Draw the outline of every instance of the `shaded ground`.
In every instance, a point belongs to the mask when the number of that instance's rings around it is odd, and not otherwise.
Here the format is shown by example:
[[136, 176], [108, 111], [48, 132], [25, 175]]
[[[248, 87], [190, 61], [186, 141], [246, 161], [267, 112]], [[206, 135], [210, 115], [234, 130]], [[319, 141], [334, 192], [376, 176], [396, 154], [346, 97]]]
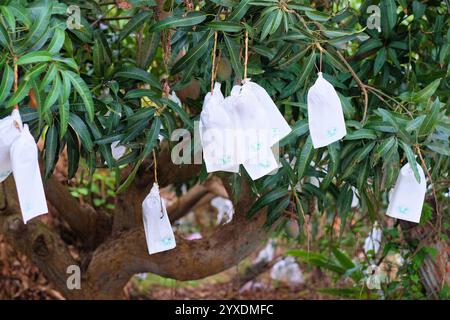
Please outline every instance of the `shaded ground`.
[[[152, 275], [147, 275], [144, 281], [141, 276], [135, 276], [125, 289], [130, 299], [174, 299], [178, 300], [193, 299], [325, 299], [330, 298], [316, 292], [316, 288], [321, 287], [317, 281], [319, 277], [308, 274], [305, 284], [298, 286], [291, 287], [271, 280], [267, 272], [259, 276], [250, 290], [237, 290], [238, 284], [229, 280], [234, 278], [237, 271], [235, 267], [220, 274], [202, 280], [181, 282]], [[63, 299], [60, 293], [53, 289], [44, 276], [22, 255], [14, 251], [0, 235], [0, 300], [19, 299], [41, 299], [50, 300]]]
[[39, 270], [28, 261], [26, 257], [14, 251], [9, 245], [5, 243], [1, 235], [0, 236], [0, 299], [4, 300], [9, 299], [42, 299], [46, 300], [63, 299], [60, 293], [54, 290]]

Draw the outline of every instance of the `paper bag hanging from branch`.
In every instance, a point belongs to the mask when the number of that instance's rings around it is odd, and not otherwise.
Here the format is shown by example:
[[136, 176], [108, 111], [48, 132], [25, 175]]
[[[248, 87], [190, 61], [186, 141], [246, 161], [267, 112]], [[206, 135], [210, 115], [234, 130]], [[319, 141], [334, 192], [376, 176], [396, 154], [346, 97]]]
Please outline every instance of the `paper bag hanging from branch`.
[[420, 223], [421, 214], [426, 192], [426, 179], [422, 168], [419, 164], [415, 163], [419, 172], [420, 182], [415, 178], [414, 173], [409, 162], [402, 167], [391, 195], [387, 211], [387, 215], [395, 218], [417, 223]]
[[271, 120], [268, 114], [254, 93], [252, 87], [244, 84], [242, 87], [238, 85], [234, 86], [229, 97], [224, 100], [225, 107], [236, 127], [235, 136], [236, 134], [236, 143], [237, 157], [240, 162], [248, 173], [252, 180], [256, 180], [270, 173], [278, 168], [278, 164], [275, 158], [271, 148], [275, 140], [272, 139]]
[[236, 157], [236, 152], [234, 136], [234, 130], [235, 126], [228, 112], [224, 107], [224, 98], [220, 88], [220, 83], [215, 83], [213, 91], [208, 93], [205, 97], [202, 111], [200, 117], [199, 129], [201, 142], [203, 151], [203, 155], [206, 166], [207, 172], [223, 171], [232, 172], [239, 172], [239, 163]]
[[319, 72], [318, 77], [313, 86], [309, 89], [307, 97], [308, 111], [308, 117], [309, 129], [313, 145], [315, 149], [328, 145], [342, 138], [347, 134], [346, 129], [343, 112], [340, 100], [333, 86], [328, 81], [324, 79], [321, 72]]
[[38, 151], [36, 143], [33, 137], [29, 131], [28, 125], [24, 125], [20, 132], [20, 135], [13, 143], [10, 150], [11, 165], [14, 177], [20, 205], [23, 217], [24, 223], [37, 216], [48, 213], [48, 210], [38, 160]]
[[[278, 108], [264, 88], [249, 79], [244, 79], [243, 81], [242, 92], [250, 91], [256, 98], [259, 105], [259, 112], [264, 112], [270, 121], [267, 128], [271, 145], [274, 145], [291, 132], [291, 128], [281, 113]], [[256, 106], [248, 106], [251, 108]]]
[[160, 196], [159, 187], [157, 183], [154, 183], [150, 192], [142, 203], [143, 217], [143, 221], [147, 245], [149, 254], [152, 254], [169, 250], [175, 248], [176, 244], [174, 235], [164, 203]]
[[19, 129], [22, 127], [22, 123], [18, 109], [14, 109], [11, 115], [4, 118], [0, 120], [0, 183], [4, 181], [12, 172], [10, 156], [10, 150], [13, 143], [20, 135]]

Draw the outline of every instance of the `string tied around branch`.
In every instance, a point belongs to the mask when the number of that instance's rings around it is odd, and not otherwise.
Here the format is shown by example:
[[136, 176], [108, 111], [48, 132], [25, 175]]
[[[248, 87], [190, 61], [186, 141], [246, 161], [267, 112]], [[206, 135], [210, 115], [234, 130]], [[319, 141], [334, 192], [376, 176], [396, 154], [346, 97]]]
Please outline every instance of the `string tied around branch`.
[[[18, 73], [17, 56], [14, 56], [13, 60], [14, 60], [13, 79], [13, 89], [14, 93], [16, 93], [18, 89]], [[14, 120], [14, 126], [20, 131], [21, 131], [21, 127], [20, 123], [16, 120]], [[13, 108], [16, 110], [19, 110], [19, 103], [15, 104]]]
[[214, 44], [212, 53], [212, 57], [211, 76], [211, 93], [213, 92], [214, 88], [214, 84], [216, 77], [217, 73], [216, 60], [216, 55], [218, 39], [218, 34], [216, 31], [214, 34]]
[[323, 60], [323, 53], [325, 50], [320, 44], [319, 42], [316, 42], [315, 45], [316, 46], [320, 53], [319, 64], [319, 68], [317, 68], [317, 65], [316, 68], [317, 69], [319, 70], [317, 71], [321, 73], [322, 72]]
[[245, 29], [245, 38], [244, 43], [245, 47], [244, 60], [244, 80], [247, 79], [248, 75], [248, 44], [249, 42], [248, 31], [249, 30]]

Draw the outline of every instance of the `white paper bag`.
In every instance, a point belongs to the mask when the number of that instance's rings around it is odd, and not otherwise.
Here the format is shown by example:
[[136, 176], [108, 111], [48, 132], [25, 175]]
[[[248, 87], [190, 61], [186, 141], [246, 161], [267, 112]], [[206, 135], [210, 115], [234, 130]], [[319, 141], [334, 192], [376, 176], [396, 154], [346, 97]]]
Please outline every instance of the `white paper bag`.
[[279, 164], [276, 159], [271, 149], [272, 148], [268, 148], [260, 151], [257, 158], [253, 158], [245, 161], [243, 165], [245, 169], [251, 178], [252, 180], [256, 180], [264, 176], [269, 174], [275, 170], [279, 169]]
[[333, 86], [328, 81], [324, 79], [321, 72], [319, 72], [318, 77], [314, 85], [309, 89], [307, 98], [308, 110], [308, 117], [309, 129], [313, 145], [315, 149], [328, 145], [342, 138], [346, 135], [346, 130], [343, 112], [340, 100]]
[[20, 205], [23, 217], [24, 223], [37, 216], [47, 213], [48, 211], [38, 160], [38, 151], [36, 143], [29, 131], [28, 125], [24, 125], [20, 132], [20, 135], [13, 143], [10, 150], [11, 164], [17, 190]]
[[[0, 120], [0, 183], [4, 181], [12, 172], [10, 156], [10, 149], [12, 144], [20, 135], [19, 129], [21, 128], [22, 120], [21, 122], [19, 111], [15, 109], [10, 117], [8, 116]], [[18, 129], [16, 126], [16, 122], [20, 126]]]
[[423, 170], [420, 165], [416, 163], [420, 178], [420, 184], [415, 177], [409, 162], [402, 167], [391, 195], [387, 211], [387, 215], [395, 218], [418, 223], [420, 222], [421, 213], [426, 193], [426, 179]]
[[259, 154], [262, 150], [268, 150], [272, 145], [272, 141], [269, 129], [271, 125], [271, 121], [268, 115], [263, 108], [249, 86], [234, 86], [229, 97], [224, 100], [225, 107], [236, 127], [236, 139], [237, 157], [240, 163], [244, 163], [249, 160], [258, 158]]
[[200, 116], [199, 131], [203, 151], [203, 155], [206, 166], [207, 172], [223, 171], [234, 172], [239, 172], [239, 163], [236, 157], [236, 148], [234, 136], [234, 131], [235, 125], [232, 121], [229, 114], [224, 107], [224, 97], [220, 90], [220, 83], [215, 83], [213, 93], [209, 92], [205, 97], [202, 111]]
[[236, 126], [236, 153], [238, 161], [242, 164], [252, 180], [256, 180], [276, 170], [279, 166], [272, 151], [271, 146], [279, 140], [273, 138], [271, 120], [267, 111], [260, 102], [254, 93], [251, 84], [247, 82], [242, 86], [237, 85], [233, 87], [230, 96], [225, 99], [224, 103], [226, 109]]
[[251, 81], [251, 79], [245, 79], [243, 82], [242, 91], [244, 92], [248, 90], [256, 97], [260, 105], [262, 111], [265, 112], [270, 121], [268, 129], [270, 134], [271, 144], [272, 145], [276, 143], [286, 136], [291, 132], [291, 128], [265, 89], [256, 83]]
[[112, 155], [115, 160], [118, 160], [126, 153], [127, 149], [125, 146], [118, 144], [121, 142], [119, 141], [114, 141], [111, 145], [111, 149]]
[[143, 221], [148, 250], [149, 254], [152, 254], [169, 250], [176, 247], [175, 237], [169, 220], [165, 205], [160, 196], [158, 184], [154, 183], [154, 184], [150, 192], [142, 203], [143, 215]]

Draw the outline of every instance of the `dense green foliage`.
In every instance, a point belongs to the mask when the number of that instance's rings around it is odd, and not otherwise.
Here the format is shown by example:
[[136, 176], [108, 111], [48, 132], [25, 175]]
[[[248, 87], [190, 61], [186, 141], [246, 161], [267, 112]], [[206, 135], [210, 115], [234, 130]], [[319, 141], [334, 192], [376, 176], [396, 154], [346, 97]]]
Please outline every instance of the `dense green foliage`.
[[[450, 19], [448, 2], [396, 0], [374, 1], [254, 1], [165, 1], [163, 10], [173, 12], [162, 20], [153, 0], [129, 0], [130, 9], [120, 9], [113, 3], [104, 4], [100, 1], [50, 1], [0, 0], [0, 115], [5, 116], [17, 102], [25, 122], [29, 124], [35, 137], [45, 138], [44, 154], [46, 175], [51, 175], [60, 153], [66, 146], [69, 162], [69, 176], [74, 176], [83, 160], [92, 171], [105, 165], [113, 170], [128, 164], [138, 167], [154, 148], [159, 133], [168, 138], [174, 129], [184, 127], [192, 131], [201, 110], [202, 98], [210, 86], [214, 32], [217, 32], [220, 65], [218, 76], [228, 93], [234, 83], [243, 77], [243, 54], [245, 29], [249, 35], [248, 76], [267, 90], [293, 128], [292, 133], [281, 142], [282, 154], [289, 155], [289, 162], [284, 159], [278, 173], [252, 183], [253, 192], [262, 195], [250, 211], [250, 215], [269, 204], [269, 223], [276, 221], [288, 211], [293, 211], [302, 227], [306, 218], [313, 226], [323, 214], [332, 224], [338, 215], [341, 227], [334, 244], [346, 238], [350, 247], [357, 245], [354, 235], [362, 225], [371, 226], [376, 220], [385, 228], [384, 216], [388, 194], [403, 164], [416, 158], [429, 171], [428, 184], [433, 186], [428, 196], [435, 199], [440, 208], [425, 205], [423, 220], [432, 222], [437, 238], [448, 225], [448, 183], [450, 125], [448, 121], [449, 101]], [[339, 93], [344, 110], [348, 133], [344, 140], [314, 151], [308, 134], [306, 92], [315, 80], [322, 60], [324, 77], [331, 82]], [[192, 78], [200, 86], [201, 95], [183, 99], [183, 109], [168, 98], [168, 92], [192, 86]], [[381, 31], [367, 29], [367, 7], [372, 4], [381, 5]], [[81, 29], [67, 29], [67, 7], [70, 3], [81, 7]], [[403, 244], [395, 228], [385, 230], [389, 240], [383, 250], [399, 250]], [[110, 145], [117, 139], [131, 151], [118, 161], [113, 160]], [[19, 70], [19, 89], [13, 93], [13, 71], [15, 62]], [[359, 196], [359, 206], [357, 213], [351, 207], [354, 191]], [[244, 175], [233, 177], [236, 197]], [[149, 107], [142, 100], [143, 96], [151, 101]], [[320, 250], [331, 244], [327, 242], [319, 245]], [[34, 94], [36, 103], [29, 97], [30, 89]], [[306, 241], [303, 232], [298, 241]], [[356, 214], [360, 220], [353, 225]]]

